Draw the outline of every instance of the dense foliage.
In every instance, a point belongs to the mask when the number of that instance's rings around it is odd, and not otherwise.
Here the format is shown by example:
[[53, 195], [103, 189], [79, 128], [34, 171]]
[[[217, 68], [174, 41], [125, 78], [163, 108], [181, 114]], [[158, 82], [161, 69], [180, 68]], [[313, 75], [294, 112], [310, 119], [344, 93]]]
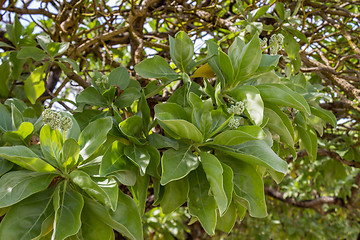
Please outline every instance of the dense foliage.
[[0, 239], [139, 239], [204, 238], [208, 235], [217, 238], [289, 238], [328, 239], [343, 236], [354, 238], [360, 230], [358, 225], [359, 151], [358, 147], [359, 91], [359, 6], [352, 2], [292, 1], [206, 1], [170, 2], [158, 0], [138, 1], [51, 1], [37, 2], [1, 1], [3, 29], [0, 33], [1, 60], [0, 93], [0, 212], [3, 218], [0, 224]]

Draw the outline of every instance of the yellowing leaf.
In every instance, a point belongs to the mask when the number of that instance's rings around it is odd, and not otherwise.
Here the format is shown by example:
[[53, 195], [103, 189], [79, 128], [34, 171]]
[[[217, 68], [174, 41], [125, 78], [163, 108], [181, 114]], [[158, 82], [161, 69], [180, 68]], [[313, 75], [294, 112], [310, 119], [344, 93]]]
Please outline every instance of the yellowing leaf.
[[193, 78], [200, 77], [214, 78], [215, 76], [214, 72], [213, 71], [208, 63], [207, 63], [203, 65], [197, 69], [191, 77]]

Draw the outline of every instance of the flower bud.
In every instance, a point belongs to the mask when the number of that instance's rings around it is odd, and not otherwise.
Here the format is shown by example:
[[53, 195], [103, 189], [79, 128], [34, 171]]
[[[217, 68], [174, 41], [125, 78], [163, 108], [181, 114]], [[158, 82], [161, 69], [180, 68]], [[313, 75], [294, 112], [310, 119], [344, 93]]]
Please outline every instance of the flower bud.
[[61, 123], [60, 128], [62, 131], [66, 131], [70, 129], [71, 129], [73, 122], [72, 124], [72, 119], [70, 117], [66, 116], [65, 116], [61, 118]]
[[235, 103], [235, 104], [231, 106], [227, 109], [228, 113], [237, 115], [241, 115], [243, 112], [245, 108], [245, 106], [244, 102], [240, 101], [238, 102]]
[[235, 129], [237, 129], [240, 125], [241, 124], [239, 119], [237, 118], [232, 118], [229, 122], [228, 124], [230, 128]]

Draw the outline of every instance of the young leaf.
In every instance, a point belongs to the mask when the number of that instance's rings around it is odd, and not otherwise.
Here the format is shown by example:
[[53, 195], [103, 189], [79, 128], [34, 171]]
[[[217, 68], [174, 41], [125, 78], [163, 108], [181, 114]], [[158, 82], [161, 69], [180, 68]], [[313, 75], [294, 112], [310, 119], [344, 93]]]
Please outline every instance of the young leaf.
[[61, 133], [57, 129], [55, 130], [51, 129], [49, 125], [44, 125], [41, 130], [40, 133], [40, 143], [41, 149], [44, 155], [44, 156], [48, 161], [50, 163], [54, 166], [58, 166], [57, 167], [61, 166], [60, 161], [61, 161], [60, 156], [62, 148], [63, 142]]
[[55, 176], [54, 174], [40, 173], [23, 170], [18, 171], [13, 171], [6, 174], [0, 178], [0, 208], [10, 206], [22, 200], [35, 193], [45, 190], [49, 185], [52, 180]]
[[214, 155], [204, 152], [200, 152], [199, 154], [202, 167], [206, 174], [206, 177], [210, 185], [211, 192], [212, 192], [215, 199], [219, 208], [220, 216], [221, 216], [226, 212], [228, 205], [228, 200], [224, 189], [223, 176], [223, 170], [222, 166], [220, 162]]
[[203, 142], [203, 138], [202, 134], [198, 128], [197, 128], [191, 123], [187, 121], [180, 119], [176, 120], [165, 120], [159, 121], [160, 125], [165, 127], [169, 129], [178, 136], [183, 139], [189, 139], [199, 143]]
[[4, 158], [26, 169], [39, 172], [56, 172], [55, 168], [41, 159], [33, 152], [28, 148], [24, 146], [13, 146], [9, 147], [0, 147], [0, 157]]
[[188, 204], [190, 214], [196, 217], [200, 222], [207, 234], [212, 236], [215, 232], [216, 222], [216, 212], [217, 206], [216, 202], [214, 198], [208, 194], [210, 187], [206, 177], [205, 173], [201, 167], [196, 170], [190, 173], [188, 179], [189, 183]]
[[225, 86], [228, 87], [232, 85], [234, 81], [234, 69], [232, 65], [231, 61], [228, 55], [222, 51], [220, 49], [219, 52], [219, 62], [221, 69], [222, 72], [225, 78]]
[[78, 144], [74, 139], [70, 138], [66, 140], [63, 146], [62, 153], [62, 157], [61, 161], [62, 166], [66, 169], [70, 169], [75, 166], [78, 162], [80, 150], [80, 146]]
[[63, 240], [70, 236], [74, 235], [80, 230], [81, 224], [81, 213], [84, 203], [83, 198], [81, 194], [72, 190], [69, 185], [68, 187], [66, 182], [62, 182], [64, 183], [60, 183], [55, 191], [53, 199], [53, 203], [55, 212], [54, 227], [52, 235], [52, 239], [57, 240]]
[[81, 149], [80, 154], [83, 158], [85, 160], [89, 158], [106, 140], [107, 133], [109, 132], [112, 127], [112, 119], [109, 117], [104, 118], [98, 119], [90, 123], [80, 134], [78, 143], [79, 143]]
[[169, 149], [164, 152], [162, 158], [162, 170], [161, 185], [165, 185], [170, 182], [176, 180], [180, 179], [184, 177], [191, 171], [197, 168], [199, 164], [198, 157], [192, 153], [191, 146], [186, 147], [182, 147], [178, 150]]

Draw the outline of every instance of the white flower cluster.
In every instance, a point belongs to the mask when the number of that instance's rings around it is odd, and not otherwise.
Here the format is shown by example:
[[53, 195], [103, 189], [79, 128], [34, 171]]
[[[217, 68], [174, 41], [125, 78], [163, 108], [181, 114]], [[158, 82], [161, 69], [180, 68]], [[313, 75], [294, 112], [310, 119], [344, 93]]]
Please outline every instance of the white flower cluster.
[[262, 40], [261, 38], [260, 41], [261, 48], [266, 48], [267, 46], [267, 42], [268, 40], [265, 36]]
[[100, 87], [101, 86], [106, 87], [107, 83], [108, 85], [109, 80], [107, 76], [105, 75], [101, 76], [103, 77], [97, 79], [95, 82], [96, 85]]
[[237, 102], [233, 105], [232, 105], [227, 109], [228, 113], [237, 115], [241, 115], [243, 112], [245, 108], [245, 103], [241, 101]]
[[236, 118], [232, 118], [229, 122], [228, 124], [230, 128], [235, 129], [237, 129], [240, 125], [241, 124], [240, 119]]
[[44, 124], [48, 124], [49, 125], [51, 129], [59, 129], [63, 131], [67, 131], [67, 130], [71, 129], [73, 123], [71, 118], [67, 116], [61, 117], [62, 116], [58, 113], [48, 108], [43, 111], [42, 116]]
[[278, 53], [278, 52], [282, 47], [283, 42], [284, 38], [284, 37], [281, 33], [272, 35], [269, 41], [270, 46], [270, 54], [274, 54], [274, 55]]

